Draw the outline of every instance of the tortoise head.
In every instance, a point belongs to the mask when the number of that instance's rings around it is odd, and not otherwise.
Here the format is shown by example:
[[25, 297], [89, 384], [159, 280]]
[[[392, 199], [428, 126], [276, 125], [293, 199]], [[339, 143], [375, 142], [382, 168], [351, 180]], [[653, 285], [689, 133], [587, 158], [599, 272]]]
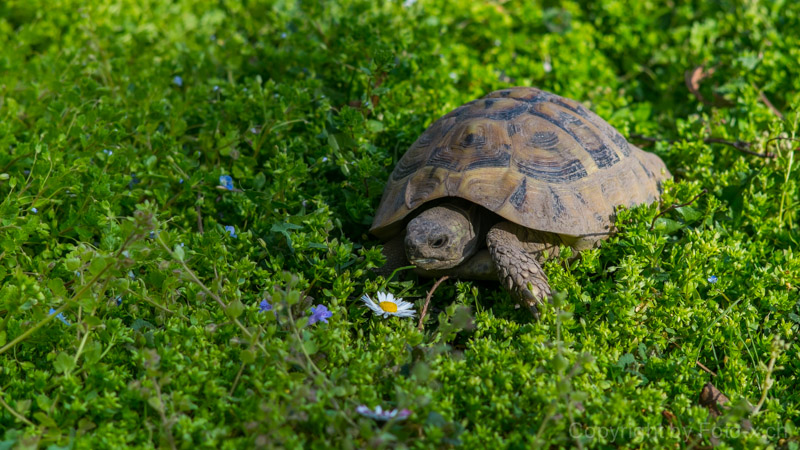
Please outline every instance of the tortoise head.
[[447, 269], [457, 266], [475, 253], [479, 243], [479, 213], [478, 208], [471, 204], [454, 202], [444, 204], [427, 209], [409, 222], [406, 229], [405, 246], [406, 254], [410, 262], [419, 268], [426, 270], [436, 270]]

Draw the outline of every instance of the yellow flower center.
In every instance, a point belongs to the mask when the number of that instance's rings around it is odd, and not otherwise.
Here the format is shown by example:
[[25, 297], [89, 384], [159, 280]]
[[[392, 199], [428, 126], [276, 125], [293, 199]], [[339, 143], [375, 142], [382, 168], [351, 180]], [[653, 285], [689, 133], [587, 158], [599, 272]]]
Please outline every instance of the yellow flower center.
[[397, 304], [393, 302], [380, 302], [379, 305], [384, 311], [389, 312], [397, 312]]

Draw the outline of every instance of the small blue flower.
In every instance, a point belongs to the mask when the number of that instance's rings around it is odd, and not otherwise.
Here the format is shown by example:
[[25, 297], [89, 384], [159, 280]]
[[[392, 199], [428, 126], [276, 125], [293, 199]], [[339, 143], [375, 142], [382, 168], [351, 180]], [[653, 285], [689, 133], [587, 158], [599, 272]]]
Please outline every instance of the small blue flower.
[[324, 157], [320, 160], [324, 163], [328, 161], [328, 157], [326, 156]]
[[713, 275], [712, 275], [707, 278], [707, 280], [708, 282], [713, 284], [717, 282], [718, 280], [717, 276]]
[[180, 76], [176, 75], [173, 79], [172, 82], [179, 87], [181, 87], [183, 84], [183, 80]]
[[261, 312], [265, 312], [273, 310], [273, 306], [265, 299], [263, 299], [259, 304], [259, 311]]
[[287, 33], [284, 32], [280, 34], [281, 38], [285, 39], [287, 37]]
[[307, 324], [311, 325], [319, 321], [321, 321], [327, 324], [328, 323], [327, 319], [332, 317], [332, 312], [329, 311], [325, 305], [319, 305], [311, 308], [311, 315]]
[[251, 133], [254, 134], [258, 134], [258, 132], [256, 128], [254, 127], [253, 126], [250, 130]]
[[38, 209], [36, 207], [32, 207], [30, 211], [34, 214], [37, 214], [38, 213]]
[[131, 179], [128, 186], [129, 189], [132, 189], [134, 185], [141, 183], [140, 182], [140, 181], [134, 172], [131, 175]]
[[150, 239], [154, 239], [156, 238], [156, 234], [155, 231], [150, 231], [149, 236]]
[[361, 405], [356, 408], [357, 412], [362, 415], [379, 421], [388, 421], [392, 419], [399, 421], [405, 420], [411, 415], [411, 411], [408, 409], [397, 410], [399, 409], [391, 409], [383, 410], [381, 406], [377, 406], [374, 410], [365, 405]]
[[213, 87], [213, 91], [216, 92], [220, 91], [219, 90], [219, 86], [217, 85], [216, 85]]
[[113, 155], [113, 151], [108, 149], [103, 149], [103, 153], [109, 156]]
[[[56, 317], [64, 324], [69, 326], [70, 324], [66, 319], [63, 314], [64, 313], [59, 313]], [[50, 308], [49, 311], [49, 315], [53, 315], [56, 311], [56, 309], [52, 308]]]
[[220, 185], [224, 188], [228, 190], [234, 190], [233, 180], [231, 176], [227, 175], [221, 175], [219, 178]]
[[179, 184], [183, 184], [184, 180], [185, 179], [181, 178], [179, 180]]
[[135, 275], [133, 271], [129, 271], [128, 274], [129, 277], [133, 280], [135, 280]]
[[118, 296], [114, 299], [115, 301], [117, 306], [120, 306], [122, 303], [122, 296]]
[[184, 247], [185, 244], [181, 242], [180, 244], [179, 242], [180, 247]]
[[124, 250], [121, 254], [124, 256], [129, 258], [130, 256], [130, 252], [128, 250]]
[[224, 229], [229, 233], [231, 237], [236, 238], [238, 237], [235, 231], [235, 227], [233, 226], [224, 226]]

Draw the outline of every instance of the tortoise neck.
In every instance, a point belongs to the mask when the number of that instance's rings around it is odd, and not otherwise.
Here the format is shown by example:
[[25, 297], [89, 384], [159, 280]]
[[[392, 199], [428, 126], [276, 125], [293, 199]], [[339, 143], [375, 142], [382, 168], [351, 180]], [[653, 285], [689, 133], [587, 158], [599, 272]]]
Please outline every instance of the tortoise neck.
[[502, 219], [496, 214], [472, 202], [458, 198], [451, 198], [446, 201], [438, 205], [459, 211], [465, 217], [467, 222], [471, 225], [475, 236], [477, 237], [478, 247], [482, 247], [486, 240], [487, 234], [491, 227]]

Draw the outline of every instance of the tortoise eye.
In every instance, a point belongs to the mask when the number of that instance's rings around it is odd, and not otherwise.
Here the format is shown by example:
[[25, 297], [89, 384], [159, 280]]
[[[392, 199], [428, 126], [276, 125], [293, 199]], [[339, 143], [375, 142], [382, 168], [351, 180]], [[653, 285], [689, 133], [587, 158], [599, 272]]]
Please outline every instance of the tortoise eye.
[[445, 236], [441, 236], [430, 242], [430, 246], [434, 248], [439, 248], [446, 244], [448, 242], [448, 238]]

